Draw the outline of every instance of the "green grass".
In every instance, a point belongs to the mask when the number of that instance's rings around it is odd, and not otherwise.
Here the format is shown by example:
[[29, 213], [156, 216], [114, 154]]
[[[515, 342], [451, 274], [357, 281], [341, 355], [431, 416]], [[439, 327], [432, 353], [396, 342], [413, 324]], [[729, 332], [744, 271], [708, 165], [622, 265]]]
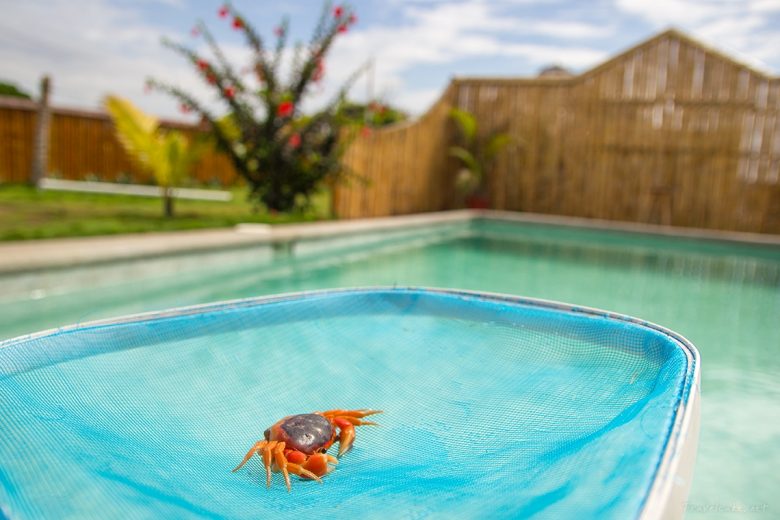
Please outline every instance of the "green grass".
[[274, 215], [256, 208], [248, 201], [246, 189], [233, 189], [233, 200], [229, 202], [175, 200], [175, 216], [170, 219], [163, 217], [162, 199], [119, 195], [110, 195], [52, 191], [40, 191], [30, 187], [18, 185], [0, 185], [0, 240], [23, 240], [45, 238], [104, 235], [112, 234], [228, 227], [244, 222], [265, 223], [283, 223], [308, 221], [329, 218], [329, 195], [323, 192], [313, 199], [313, 209], [304, 213]]

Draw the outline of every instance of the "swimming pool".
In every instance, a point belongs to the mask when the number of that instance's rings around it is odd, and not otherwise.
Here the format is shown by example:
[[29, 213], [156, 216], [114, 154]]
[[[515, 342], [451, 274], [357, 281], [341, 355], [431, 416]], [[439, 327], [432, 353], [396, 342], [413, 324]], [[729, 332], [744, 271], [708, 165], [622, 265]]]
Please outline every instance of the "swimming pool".
[[[780, 463], [780, 424], [773, 418], [780, 416], [780, 384], [777, 380], [780, 337], [780, 247], [738, 245], [542, 225], [520, 224], [483, 219], [468, 223], [450, 224], [383, 238], [368, 246], [360, 241], [345, 241], [328, 252], [316, 244], [302, 243], [292, 248], [249, 248], [213, 254], [98, 267], [85, 271], [60, 271], [0, 281], [0, 337], [5, 338], [50, 327], [105, 317], [218, 300], [311, 289], [374, 285], [437, 286], [517, 294], [596, 307], [645, 318], [681, 333], [699, 347], [703, 358], [702, 429], [696, 470], [688, 507], [688, 517], [732, 517], [735, 511], [779, 512], [780, 503], [773, 498], [778, 481], [773, 469]], [[119, 272], [127, 281], [119, 283]]]

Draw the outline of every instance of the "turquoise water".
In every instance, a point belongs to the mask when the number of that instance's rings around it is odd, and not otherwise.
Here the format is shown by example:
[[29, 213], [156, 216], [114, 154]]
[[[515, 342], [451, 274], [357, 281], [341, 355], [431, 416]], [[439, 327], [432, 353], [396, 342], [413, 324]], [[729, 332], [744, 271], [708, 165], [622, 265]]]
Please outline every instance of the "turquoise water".
[[282, 258], [255, 266], [244, 257], [202, 269], [194, 268], [163, 274], [145, 273], [142, 278], [56, 293], [39, 293], [0, 300], [0, 338], [52, 327], [104, 317], [226, 299], [320, 288], [377, 285], [407, 285], [449, 287], [516, 294], [602, 308], [645, 318], [687, 336], [702, 354], [702, 429], [688, 518], [732, 518], [739, 512], [779, 517], [780, 503], [775, 491], [780, 485], [775, 469], [780, 466], [780, 269], [780, 248], [748, 247], [541, 226], [522, 226], [480, 221], [466, 235], [401, 244], [359, 253], [354, 249], [344, 256], [323, 254], [303, 259]]

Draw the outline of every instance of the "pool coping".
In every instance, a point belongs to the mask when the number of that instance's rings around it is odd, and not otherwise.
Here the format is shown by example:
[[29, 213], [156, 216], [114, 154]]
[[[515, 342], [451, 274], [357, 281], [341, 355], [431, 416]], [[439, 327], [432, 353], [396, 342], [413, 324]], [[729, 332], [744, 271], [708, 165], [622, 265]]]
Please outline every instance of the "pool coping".
[[169, 232], [160, 232], [84, 237], [0, 242], [0, 275], [4, 275], [138, 259], [160, 257], [215, 250], [290, 243], [294, 241], [324, 239], [330, 237], [396, 229], [404, 229], [451, 223], [468, 222], [479, 219], [583, 228], [606, 231], [625, 232], [761, 246], [780, 247], [780, 235], [774, 235], [677, 227], [552, 215], [491, 210], [454, 210], [448, 211], [386, 217], [296, 224], [240, 224], [232, 228]]

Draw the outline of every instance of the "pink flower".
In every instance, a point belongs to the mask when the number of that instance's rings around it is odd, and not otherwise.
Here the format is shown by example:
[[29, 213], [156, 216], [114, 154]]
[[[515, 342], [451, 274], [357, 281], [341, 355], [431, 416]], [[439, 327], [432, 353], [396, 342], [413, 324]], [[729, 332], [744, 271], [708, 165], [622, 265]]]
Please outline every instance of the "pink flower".
[[294, 149], [297, 149], [301, 144], [301, 138], [300, 134], [296, 133], [290, 137], [290, 138], [288, 142], [289, 146]]
[[218, 11], [218, 16], [221, 18], [225, 18], [228, 16], [229, 12], [229, 8], [227, 4], [223, 4]]
[[294, 104], [290, 101], [284, 101], [277, 107], [277, 116], [284, 118], [284, 117], [288, 117], [293, 114], [294, 110]]
[[346, 23], [342, 24], [338, 27], [338, 32], [341, 33], [345, 33], [348, 31], [348, 27]]
[[197, 59], [196, 64], [201, 71], [205, 71], [209, 69], [210, 65], [209, 64], [206, 60], [202, 59]]
[[342, 6], [336, 6], [333, 11], [333, 14], [335, 18], [340, 18], [344, 15], [344, 10]]
[[284, 27], [280, 26], [276, 26], [274, 30], [274, 34], [279, 38], [281, 38], [284, 36], [285, 32]]
[[224, 93], [225, 97], [229, 99], [233, 99], [235, 95], [235, 91], [234, 87], [230, 86], [229, 86], [224, 89]]
[[244, 24], [243, 20], [239, 17], [235, 17], [232, 23], [232, 27], [237, 30], [243, 29], [244, 25]]
[[350, 14], [348, 21], [349, 24], [352, 25], [356, 23], [357, 22], [357, 18], [355, 14]]
[[186, 103], [182, 103], [180, 106], [180, 111], [185, 114], [189, 113], [191, 111], [191, 107], [187, 104]]

